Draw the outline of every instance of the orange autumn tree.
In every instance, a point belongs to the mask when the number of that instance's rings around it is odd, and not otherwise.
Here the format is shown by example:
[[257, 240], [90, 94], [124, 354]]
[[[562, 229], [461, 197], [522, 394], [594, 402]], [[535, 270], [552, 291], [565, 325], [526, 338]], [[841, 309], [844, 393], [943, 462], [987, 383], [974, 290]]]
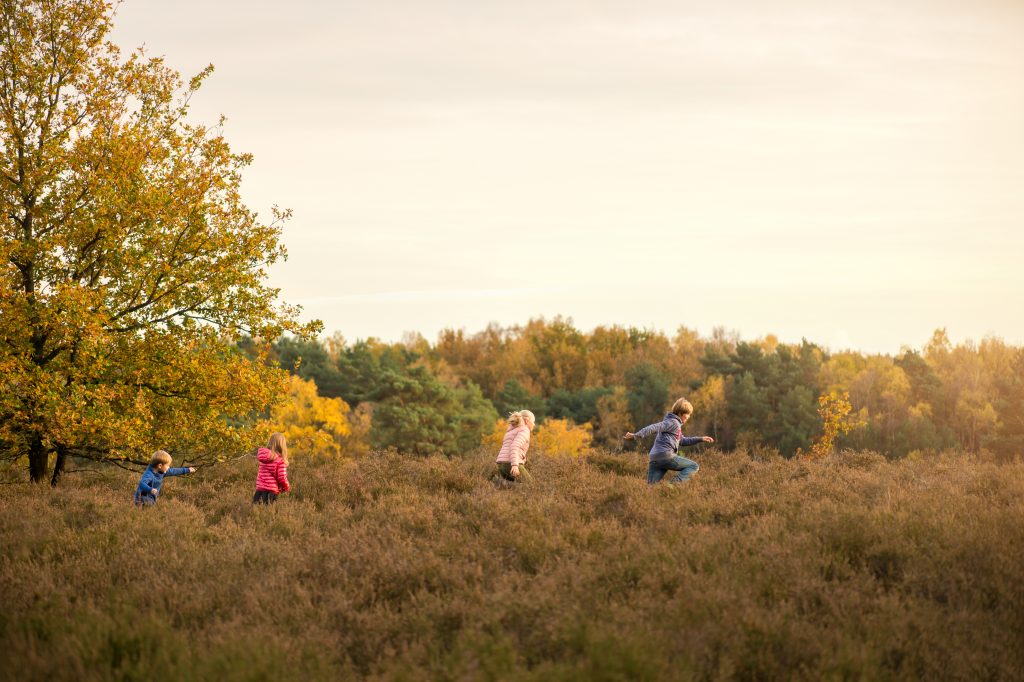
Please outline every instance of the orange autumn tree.
[[249, 430], [286, 389], [285, 373], [244, 357], [232, 343], [244, 332], [269, 341], [286, 330], [308, 335], [318, 326], [297, 323], [298, 310], [277, 302], [277, 290], [265, 285], [266, 268], [286, 255], [278, 237], [287, 213], [276, 211], [268, 223], [244, 206], [238, 189], [249, 155], [232, 153], [218, 126], [211, 128], [187, 122], [188, 101], [212, 68], [185, 83], [178, 73], [139, 51], [126, 58], [107, 40], [114, 8], [102, 0], [21, 0], [0, 5], [0, 236], [0, 453], [27, 462], [31, 480], [56, 483], [68, 457], [141, 462], [156, 448], [168, 449], [179, 461], [209, 462], [249, 447], [256, 436]]

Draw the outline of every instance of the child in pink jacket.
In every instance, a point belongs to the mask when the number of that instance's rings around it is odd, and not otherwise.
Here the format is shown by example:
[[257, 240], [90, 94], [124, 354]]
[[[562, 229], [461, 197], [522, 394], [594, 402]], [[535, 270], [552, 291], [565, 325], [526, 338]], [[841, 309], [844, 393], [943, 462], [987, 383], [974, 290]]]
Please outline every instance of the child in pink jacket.
[[256, 481], [256, 491], [252, 503], [270, 504], [276, 501], [279, 493], [290, 491], [290, 486], [287, 476], [287, 458], [288, 452], [286, 439], [283, 433], [275, 433], [270, 436], [267, 446], [259, 449], [257, 457], [259, 464]]
[[535, 416], [531, 411], [526, 410], [511, 413], [508, 419], [508, 427], [499, 453], [496, 460], [499, 474], [503, 480], [514, 482], [520, 480], [520, 476], [530, 477], [524, 466], [532, 432], [535, 424]]

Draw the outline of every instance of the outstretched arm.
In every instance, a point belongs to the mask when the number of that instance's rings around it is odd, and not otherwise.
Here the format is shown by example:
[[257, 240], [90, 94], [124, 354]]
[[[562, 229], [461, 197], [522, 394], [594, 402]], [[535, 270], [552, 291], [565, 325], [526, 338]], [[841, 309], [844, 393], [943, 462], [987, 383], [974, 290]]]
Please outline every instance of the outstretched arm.
[[641, 439], [653, 434], [668, 430], [674, 430], [677, 426], [674, 420], [668, 419], [646, 426], [635, 432], [627, 432], [624, 437], [626, 440]]
[[195, 471], [194, 467], [174, 467], [168, 469], [164, 476], [175, 476], [186, 475], [194, 472]]
[[708, 436], [692, 437], [685, 437], [685, 436], [680, 439], [680, 446], [689, 446], [705, 442], [709, 443], [713, 443], [714, 439]]

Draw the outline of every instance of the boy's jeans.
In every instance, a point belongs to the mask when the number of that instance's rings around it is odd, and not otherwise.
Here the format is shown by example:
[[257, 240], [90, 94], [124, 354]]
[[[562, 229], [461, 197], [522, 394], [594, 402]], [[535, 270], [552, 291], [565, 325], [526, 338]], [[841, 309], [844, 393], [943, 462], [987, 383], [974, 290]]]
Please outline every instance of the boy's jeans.
[[649, 462], [648, 473], [648, 484], [654, 484], [662, 480], [665, 475], [670, 471], [675, 471], [679, 472], [676, 476], [671, 479], [670, 483], [680, 483], [688, 481], [691, 475], [700, 468], [696, 462], [680, 456], [675, 456], [667, 459], [652, 460]]

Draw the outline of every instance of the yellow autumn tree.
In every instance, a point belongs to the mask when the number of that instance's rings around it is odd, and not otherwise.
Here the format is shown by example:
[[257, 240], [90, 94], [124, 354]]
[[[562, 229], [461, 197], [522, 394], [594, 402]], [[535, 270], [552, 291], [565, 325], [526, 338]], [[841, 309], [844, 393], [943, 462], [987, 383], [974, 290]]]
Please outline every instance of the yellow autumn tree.
[[728, 405], [726, 395], [724, 378], [719, 375], [711, 375], [694, 394], [693, 402], [696, 412], [700, 415], [701, 431], [709, 432], [717, 441], [719, 437], [719, 429], [726, 420], [728, 412]]
[[832, 453], [838, 437], [864, 425], [864, 421], [859, 417], [851, 417], [852, 409], [848, 392], [840, 393], [833, 392], [822, 394], [818, 400], [818, 412], [823, 422], [823, 433], [812, 445], [809, 453], [804, 453], [798, 449], [797, 456], [806, 455], [815, 458], [822, 458]]
[[292, 375], [286, 399], [273, 408], [266, 430], [283, 432], [288, 440], [290, 453], [298, 455], [323, 456], [357, 456], [365, 453], [367, 448], [365, 438], [361, 442], [353, 438], [353, 430], [350, 418], [352, 412], [350, 406], [341, 398], [326, 398], [318, 395], [315, 383]]
[[589, 423], [578, 425], [567, 419], [549, 419], [538, 425], [531, 444], [551, 456], [558, 456], [579, 457], [585, 455], [590, 449], [592, 441], [592, 429]]
[[275, 211], [270, 222], [261, 219], [240, 200], [241, 173], [252, 158], [232, 152], [218, 125], [210, 127], [189, 122], [187, 102], [213, 68], [209, 67], [187, 82], [160, 60], [136, 52], [126, 57], [109, 40], [114, 4], [103, 0], [21, 0], [0, 3], [0, 258], [0, 446], [5, 457], [26, 458], [31, 480], [56, 483], [69, 456], [143, 463], [155, 448], [169, 448], [179, 462], [214, 461], [250, 447], [258, 415], [284, 393], [286, 375], [266, 362], [265, 345], [257, 344], [255, 361], [238, 351], [233, 343], [244, 333], [268, 342], [286, 330], [309, 335], [319, 327], [297, 323], [298, 310], [278, 303], [277, 290], [266, 285], [267, 267], [286, 255], [278, 237], [288, 213]]
[[508, 429], [508, 422], [504, 419], [500, 419], [495, 422], [493, 429], [482, 437], [481, 446], [492, 450], [496, 453], [500, 450], [505, 435]]

